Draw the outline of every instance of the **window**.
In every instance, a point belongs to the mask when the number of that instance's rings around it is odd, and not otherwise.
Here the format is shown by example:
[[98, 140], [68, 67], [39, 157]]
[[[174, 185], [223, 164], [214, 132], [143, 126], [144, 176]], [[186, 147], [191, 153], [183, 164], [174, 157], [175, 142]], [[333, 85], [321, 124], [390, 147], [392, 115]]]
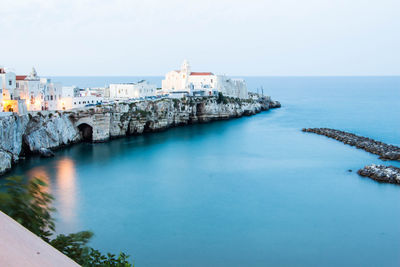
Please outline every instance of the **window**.
[[12, 83], [12, 80], [9, 80], [9, 84], [11, 87]]
[[51, 95], [50, 98], [50, 100], [53, 100], [53, 95]]
[[81, 104], [81, 102], [78, 103]]
[[76, 102], [74, 102], [74, 105], [76, 105]]

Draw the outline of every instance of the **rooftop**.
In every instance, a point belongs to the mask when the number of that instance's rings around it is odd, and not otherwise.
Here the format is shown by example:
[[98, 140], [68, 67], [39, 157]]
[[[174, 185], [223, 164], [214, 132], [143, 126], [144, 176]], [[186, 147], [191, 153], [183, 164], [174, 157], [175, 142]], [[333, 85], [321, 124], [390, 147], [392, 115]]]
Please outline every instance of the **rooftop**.
[[211, 72], [191, 72], [190, 75], [199, 76], [201, 75], [202, 76], [215, 75]]
[[26, 80], [24, 79], [28, 76], [26, 75], [16, 75], [16, 80]]

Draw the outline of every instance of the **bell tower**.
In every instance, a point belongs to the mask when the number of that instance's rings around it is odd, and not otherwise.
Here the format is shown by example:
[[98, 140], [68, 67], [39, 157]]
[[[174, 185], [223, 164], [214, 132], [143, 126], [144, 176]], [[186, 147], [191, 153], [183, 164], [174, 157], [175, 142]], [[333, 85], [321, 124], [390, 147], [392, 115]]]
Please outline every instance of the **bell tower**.
[[190, 75], [191, 71], [191, 69], [188, 61], [185, 59], [182, 64], [181, 68], [181, 72], [187, 75], [188, 76]]
[[34, 67], [33, 66], [31, 72], [28, 76], [28, 79], [32, 80], [36, 80], [40, 78], [37, 76], [37, 73]]

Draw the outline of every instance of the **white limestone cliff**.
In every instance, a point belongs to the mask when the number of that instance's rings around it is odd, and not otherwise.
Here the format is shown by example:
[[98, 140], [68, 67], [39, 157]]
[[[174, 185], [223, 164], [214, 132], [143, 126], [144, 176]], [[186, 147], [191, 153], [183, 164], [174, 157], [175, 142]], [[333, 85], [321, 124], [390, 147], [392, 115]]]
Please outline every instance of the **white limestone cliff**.
[[88, 138], [94, 142], [102, 142], [113, 138], [163, 130], [171, 127], [201, 122], [206, 122], [252, 115], [270, 108], [280, 107], [279, 103], [264, 97], [256, 100], [242, 100], [230, 98], [220, 99], [213, 97], [193, 98], [179, 100], [175, 99], [164, 99], [156, 101], [144, 101], [133, 103], [120, 103], [111, 105], [60, 112], [32, 112], [27, 115], [21, 116], [3, 114], [0, 118], [0, 175], [10, 169], [12, 165], [19, 161], [20, 156], [28, 156], [32, 154], [38, 154], [44, 151], [58, 148], [82, 141]]

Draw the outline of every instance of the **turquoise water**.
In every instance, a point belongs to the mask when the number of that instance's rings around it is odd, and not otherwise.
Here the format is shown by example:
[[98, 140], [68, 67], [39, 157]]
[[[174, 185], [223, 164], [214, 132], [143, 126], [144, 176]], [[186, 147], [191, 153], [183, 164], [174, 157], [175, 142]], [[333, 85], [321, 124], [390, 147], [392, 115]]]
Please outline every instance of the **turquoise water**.
[[[175, 128], [164, 132], [119, 139], [103, 144], [80, 144], [56, 152], [56, 157], [51, 159], [32, 158], [14, 169], [12, 173], [46, 177], [56, 198], [58, 232], [65, 233], [89, 229], [96, 233], [91, 245], [104, 251], [124, 251], [132, 255], [138, 266], [400, 266], [400, 186], [381, 184], [369, 179], [359, 177], [355, 171], [367, 164], [383, 162], [376, 156], [321, 136], [300, 132], [302, 127], [329, 127], [345, 130], [400, 146], [400, 77], [248, 77], [247, 81], [250, 88], [264, 86], [264, 92], [281, 101], [283, 107], [246, 118]], [[85, 86], [100, 86], [117, 77], [55, 77], [66, 84]], [[152, 77], [158, 84], [161, 78]], [[399, 166], [398, 162], [385, 162]]]

